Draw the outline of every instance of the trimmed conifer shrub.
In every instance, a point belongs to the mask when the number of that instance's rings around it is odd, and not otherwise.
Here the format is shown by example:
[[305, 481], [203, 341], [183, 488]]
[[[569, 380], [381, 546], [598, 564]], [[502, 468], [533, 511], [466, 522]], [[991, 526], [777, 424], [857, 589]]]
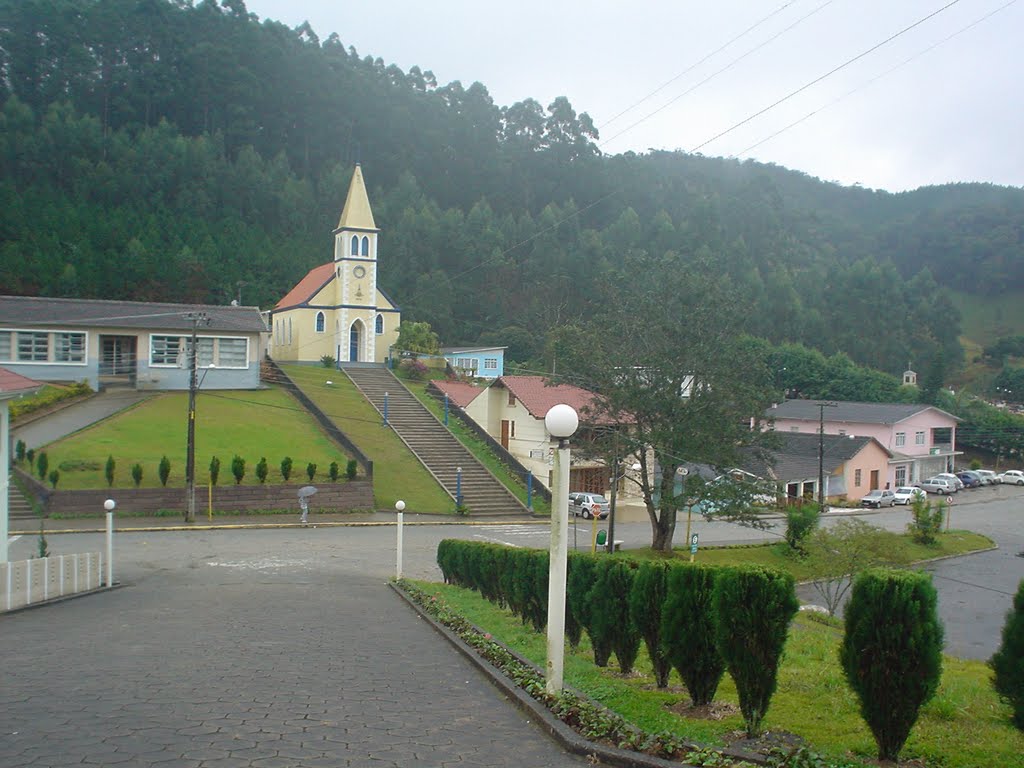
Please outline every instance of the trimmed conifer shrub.
[[40, 451], [37, 457], [36, 462], [38, 474], [41, 481], [45, 481], [48, 472], [49, 466], [47, 453], [44, 451]]
[[340, 470], [338, 462], [331, 462], [329, 466], [328, 475], [329, 479], [333, 482], [337, 482], [340, 476]]
[[664, 562], [647, 561], [640, 564], [635, 574], [629, 598], [630, 616], [634, 625], [643, 639], [651, 664], [657, 687], [666, 689], [672, 667], [665, 650], [662, 634], [664, 604], [666, 600], [668, 564]]
[[143, 477], [143, 468], [140, 463], [136, 463], [131, 468], [131, 475], [136, 488], [140, 487]]
[[999, 649], [989, 662], [994, 672], [993, 684], [997, 692], [1013, 709], [1012, 721], [1018, 729], [1024, 730], [1024, 580], [1021, 580], [1013, 602], [1013, 608], [1008, 612], [1002, 634], [1002, 640]]
[[714, 605], [717, 619], [715, 628], [717, 646], [735, 683], [748, 737], [756, 737], [777, 684], [777, 674], [790, 622], [799, 608], [793, 576], [769, 568], [750, 566], [721, 569], [715, 578]]
[[713, 699], [725, 670], [725, 663], [717, 646], [715, 626], [714, 587], [715, 577], [719, 569], [701, 565], [679, 563], [671, 565], [666, 576], [666, 600], [662, 615], [662, 639], [667, 659], [683, 681], [695, 706], [709, 704]]
[[346, 465], [346, 478], [350, 481], [356, 479], [357, 475], [358, 467], [358, 462], [354, 459], [350, 459]]
[[217, 485], [221, 463], [220, 458], [214, 455], [211, 459], [209, 467], [209, 476], [211, 485]]
[[280, 469], [282, 476], [285, 482], [289, 482], [293, 467], [293, 461], [290, 456], [286, 456], [281, 462]]
[[859, 699], [861, 714], [875, 737], [879, 759], [896, 761], [922, 706], [930, 700], [937, 690], [940, 678], [943, 629], [936, 612], [937, 596], [929, 574], [917, 571], [898, 571], [872, 569], [857, 575], [845, 613], [845, 633], [840, 650], [840, 660], [847, 680]]
[[171, 463], [168, 457], [165, 454], [161, 459], [158, 466], [158, 475], [162, 486], [166, 487], [169, 478], [171, 467]]
[[245, 476], [246, 466], [245, 459], [238, 455], [235, 455], [232, 460], [231, 465], [231, 470], [235, 479], [236, 485], [240, 485]]
[[261, 457], [255, 468], [255, 473], [260, 484], [264, 484], [268, 475], [269, 469], [267, 460], [265, 457]]
[[116, 464], [112, 455], [108, 455], [108, 458], [105, 464], [104, 474], [109, 488], [112, 487], [114, 481]]
[[567, 579], [567, 614], [572, 614], [572, 620], [585, 630], [590, 640], [593, 651], [595, 665], [602, 667], [607, 666], [612, 650], [609, 638], [594, 629], [592, 603], [601, 598], [596, 590], [598, 558], [589, 554], [569, 553]]
[[630, 617], [629, 598], [637, 563], [625, 559], [604, 557], [600, 560], [597, 568], [595, 594], [591, 601], [591, 621], [594, 632], [606, 638], [618, 662], [620, 670], [624, 675], [631, 672], [638, 654], [641, 640], [640, 635]]

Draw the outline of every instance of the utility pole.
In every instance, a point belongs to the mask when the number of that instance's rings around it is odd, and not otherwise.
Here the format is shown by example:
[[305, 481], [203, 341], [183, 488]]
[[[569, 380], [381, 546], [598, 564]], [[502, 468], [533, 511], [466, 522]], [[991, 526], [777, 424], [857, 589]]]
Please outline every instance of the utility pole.
[[197, 384], [197, 329], [200, 324], [206, 325], [210, 320], [205, 312], [188, 312], [185, 317], [192, 323], [189, 354], [189, 384], [187, 440], [186, 481], [186, 503], [185, 522], [194, 522], [196, 509], [195, 504], [195, 419]]
[[816, 404], [819, 408], [819, 455], [818, 492], [819, 514], [824, 512], [824, 503], [825, 499], [824, 488], [824, 473], [823, 464], [824, 442], [824, 422], [823, 415], [825, 407], [837, 407], [837, 403], [833, 402], [820, 402]]

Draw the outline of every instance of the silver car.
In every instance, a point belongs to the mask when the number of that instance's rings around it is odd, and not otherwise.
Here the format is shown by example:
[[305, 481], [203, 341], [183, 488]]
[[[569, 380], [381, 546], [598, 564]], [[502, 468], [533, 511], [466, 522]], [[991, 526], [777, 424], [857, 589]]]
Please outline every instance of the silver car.
[[603, 519], [609, 515], [610, 505], [603, 495], [583, 492], [574, 492], [569, 494], [569, 507], [573, 515], [581, 516], [586, 519], [598, 518]]

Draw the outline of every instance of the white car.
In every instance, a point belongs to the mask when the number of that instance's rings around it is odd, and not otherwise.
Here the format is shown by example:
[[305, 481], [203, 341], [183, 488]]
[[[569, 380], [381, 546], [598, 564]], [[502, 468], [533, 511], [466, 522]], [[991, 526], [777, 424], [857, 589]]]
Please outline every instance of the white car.
[[897, 487], [894, 493], [894, 503], [901, 505], [908, 505], [912, 503], [918, 498], [924, 499], [928, 495], [925, 491], [918, 487], [914, 486]]
[[985, 485], [999, 484], [1000, 482], [998, 474], [991, 470], [980, 469], [976, 470], [971, 470], [980, 476]]
[[1024, 473], [1020, 470], [1007, 470], [999, 476], [1001, 484], [1012, 484], [1020, 486], [1024, 486]]

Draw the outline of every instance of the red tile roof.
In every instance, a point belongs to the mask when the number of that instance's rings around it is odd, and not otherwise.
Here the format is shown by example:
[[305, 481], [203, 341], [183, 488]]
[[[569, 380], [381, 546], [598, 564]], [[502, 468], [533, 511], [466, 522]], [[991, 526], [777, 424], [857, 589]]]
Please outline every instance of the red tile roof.
[[291, 291], [277, 303], [274, 309], [279, 310], [291, 308], [306, 303], [334, 277], [334, 263], [330, 262], [319, 266], [309, 271]]
[[42, 385], [42, 383], [28, 378], [4, 368], [0, 368], [0, 394], [34, 390]]
[[586, 410], [595, 405], [596, 394], [571, 384], [555, 384], [541, 376], [503, 376], [496, 380], [495, 385], [506, 387], [527, 409], [530, 414], [538, 419], [543, 419], [554, 405], [564, 403], [574, 408], [580, 416], [581, 422], [598, 423], [611, 423], [608, 418], [596, 418]]
[[466, 407], [479, 395], [487, 388], [460, 381], [433, 380], [432, 384], [443, 393], [447, 394], [451, 402], [462, 408]]

